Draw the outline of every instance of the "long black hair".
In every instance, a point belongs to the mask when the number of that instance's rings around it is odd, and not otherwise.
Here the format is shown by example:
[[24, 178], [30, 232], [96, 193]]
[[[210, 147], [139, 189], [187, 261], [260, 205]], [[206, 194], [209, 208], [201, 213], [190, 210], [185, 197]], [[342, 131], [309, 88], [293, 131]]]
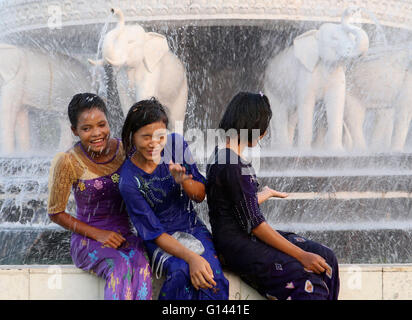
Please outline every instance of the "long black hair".
[[154, 96], [151, 99], [145, 100], [140, 101], [132, 105], [127, 114], [122, 130], [122, 139], [123, 147], [125, 151], [126, 155], [129, 155], [133, 148], [132, 138], [135, 132], [136, 132], [141, 128], [152, 123], [158, 122], [160, 121], [164, 123], [167, 129], [169, 123], [167, 112], [167, 108], [162, 105]]
[[272, 115], [270, 104], [267, 96], [262, 93], [239, 92], [239, 93], [235, 95], [229, 103], [219, 124], [219, 127], [227, 132], [231, 129], [236, 130], [239, 143], [241, 137], [240, 130], [244, 129], [248, 129], [248, 142], [251, 143], [253, 138], [252, 131], [253, 129], [260, 130], [260, 135], [264, 134], [268, 128]]
[[77, 127], [79, 116], [82, 112], [86, 110], [90, 110], [95, 108], [103, 112], [107, 118], [108, 113], [105, 102], [97, 95], [93, 93], [79, 93], [74, 95], [71, 100], [68, 106], [68, 116], [71, 124], [73, 128]]

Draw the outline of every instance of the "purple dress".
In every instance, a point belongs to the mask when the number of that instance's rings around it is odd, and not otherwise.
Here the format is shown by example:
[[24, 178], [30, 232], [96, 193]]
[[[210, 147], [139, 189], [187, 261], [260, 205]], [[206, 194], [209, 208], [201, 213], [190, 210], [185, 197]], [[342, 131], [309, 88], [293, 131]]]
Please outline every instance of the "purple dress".
[[210, 219], [215, 247], [224, 266], [239, 274], [241, 278], [268, 299], [296, 299], [300, 300], [313, 299], [327, 299], [334, 300], [338, 298], [339, 288], [339, 273], [337, 260], [332, 250], [322, 245], [291, 232], [277, 231], [287, 240], [306, 251], [318, 254], [325, 259], [330, 268], [322, 274], [316, 274], [304, 268], [298, 260], [268, 245], [253, 235], [250, 231], [266, 220], [260, 210], [257, 197], [258, 183], [251, 164], [247, 163], [230, 149], [216, 149], [213, 156], [207, 167], [207, 183], [206, 188]]
[[67, 152], [58, 154], [53, 161], [50, 176], [48, 211], [50, 215], [64, 212], [72, 187], [77, 208], [76, 218], [96, 228], [114, 231], [119, 233], [127, 240], [116, 250], [86, 236], [73, 232], [71, 238], [71, 256], [75, 266], [105, 279], [104, 299], [146, 300], [152, 298], [151, 270], [144, 251], [143, 241], [133, 233], [124, 203], [119, 192], [120, 167], [124, 160], [124, 154], [118, 140], [116, 154], [112, 159], [104, 163], [95, 163], [84, 151], [79, 143]]

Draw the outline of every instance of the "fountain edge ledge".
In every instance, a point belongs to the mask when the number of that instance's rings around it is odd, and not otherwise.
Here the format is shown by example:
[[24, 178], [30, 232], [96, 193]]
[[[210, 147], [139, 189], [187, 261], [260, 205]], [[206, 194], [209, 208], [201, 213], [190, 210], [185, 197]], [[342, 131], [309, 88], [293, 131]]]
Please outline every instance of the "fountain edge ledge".
[[[0, 300], [102, 300], [105, 283], [103, 279], [79, 269], [73, 265], [0, 265]], [[412, 264], [340, 264], [340, 300], [412, 300]], [[230, 282], [229, 295], [229, 300], [260, 300], [264, 298], [232, 272], [223, 271]], [[153, 279], [153, 297], [157, 297], [163, 279]]]

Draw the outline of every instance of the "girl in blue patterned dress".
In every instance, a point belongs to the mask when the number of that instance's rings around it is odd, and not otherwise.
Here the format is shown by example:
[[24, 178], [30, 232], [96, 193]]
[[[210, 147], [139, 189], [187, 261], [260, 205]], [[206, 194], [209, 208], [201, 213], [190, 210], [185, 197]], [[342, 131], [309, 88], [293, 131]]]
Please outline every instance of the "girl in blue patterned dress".
[[[210, 220], [215, 245], [223, 264], [231, 270], [239, 274], [241, 278], [269, 299], [337, 299], [339, 290], [339, 273], [337, 260], [332, 250], [320, 244], [290, 232], [276, 231], [269, 225], [260, 210], [259, 204], [271, 197], [287, 197], [285, 193], [278, 192], [268, 187], [259, 192], [257, 180], [252, 165], [240, 157], [245, 147], [254, 147], [266, 133], [272, 114], [268, 99], [265, 95], [241, 92], [231, 100], [220, 123], [219, 127], [227, 132], [231, 129], [233, 136], [227, 138], [226, 149], [216, 149], [207, 167], [207, 196]], [[252, 134], [254, 129], [259, 131], [256, 137]], [[244, 129], [247, 134], [241, 135]]]
[[121, 169], [120, 191], [126, 204], [129, 215], [140, 237], [144, 239], [149, 255], [152, 260], [152, 268], [157, 277], [165, 272], [166, 278], [159, 295], [159, 299], [172, 300], [208, 300], [215, 299], [224, 300], [228, 298], [228, 281], [224, 276], [213, 246], [211, 235], [203, 223], [197, 216], [191, 201], [202, 202], [205, 196], [205, 179], [199, 172], [188, 147], [182, 136], [175, 134], [166, 135], [168, 120], [164, 107], [153, 97], [152, 99], [140, 101], [131, 107], [126, 118], [122, 133], [122, 139], [127, 158]]

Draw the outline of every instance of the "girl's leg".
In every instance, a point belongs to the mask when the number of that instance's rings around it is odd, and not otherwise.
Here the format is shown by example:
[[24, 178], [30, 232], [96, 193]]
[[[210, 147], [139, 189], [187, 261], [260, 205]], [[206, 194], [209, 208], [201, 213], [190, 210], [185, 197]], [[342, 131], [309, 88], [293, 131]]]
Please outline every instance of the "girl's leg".
[[280, 231], [281, 234], [291, 242], [306, 251], [318, 254], [324, 258], [330, 267], [331, 268], [321, 275], [323, 280], [326, 284], [329, 290], [328, 300], [337, 300], [339, 292], [340, 285], [339, 276], [339, 268], [337, 259], [333, 251], [329, 248], [321, 244], [305, 238], [299, 235], [292, 233], [287, 233]]
[[322, 277], [314, 273], [305, 271], [301, 263], [294, 258], [273, 248], [269, 248], [266, 252], [262, 251], [265, 256], [256, 267], [253, 273], [241, 274], [242, 279], [257, 290], [259, 293], [268, 299], [273, 300], [327, 300], [329, 295], [329, 290]]
[[150, 267], [142, 249], [141, 241], [134, 237], [127, 237], [127, 241], [118, 249], [103, 246], [101, 243], [85, 237], [76, 242], [72, 241], [72, 246], [71, 250], [73, 260], [77, 267], [90, 272], [106, 280], [104, 295], [104, 300], [114, 300], [151, 299], [152, 292]]
[[[114, 299], [117, 297], [122, 300], [148, 300], [152, 299], [152, 279], [151, 270], [148, 261], [145, 256], [142, 241], [134, 236], [126, 236], [126, 241], [119, 249], [105, 248], [112, 253], [112, 258], [105, 258], [106, 262], [110, 265], [110, 271], [106, 275], [105, 298], [109, 299], [112, 294]], [[107, 252], [107, 256], [109, 256], [109, 252]]]
[[209, 263], [214, 275], [214, 280], [216, 283], [216, 287], [208, 289], [200, 289], [199, 296], [199, 300], [228, 300], [229, 294], [229, 282], [225, 277], [222, 270], [221, 264], [216, 253], [212, 240], [212, 236], [205, 226], [199, 224], [195, 229], [193, 233], [194, 236], [201, 241], [205, 249], [204, 253], [202, 255]]
[[[166, 274], [166, 279], [160, 291], [158, 300], [227, 300], [229, 292], [229, 284], [222, 271], [220, 263], [214, 249], [210, 233], [204, 226], [198, 226], [194, 229], [190, 231], [197, 239], [201, 241], [205, 249], [204, 253], [201, 255], [209, 262], [214, 274], [214, 281], [218, 284], [213, 288], [196, 290], [191, 283], [189, 267], [187, 263], [183, 260], [173, 256], [169, 257], [163, 264], [163, 269]], [[156, 257], [156, 261], [155, 265], [157, 266], [161, 255], [160, 254]], [[152, 247], [149, 248], [150, 252], [154, 251]]]
[[202, 289], [196, 290], [193, 286], [191, 282], [188, 264], [183, 260], [173, 256], [164, 262], [164, 267], [166, 274], [166, 279], [160, 291], [158, 299], [163, 300], [228, 300], [228, 282], [224, 277], [223, 272], [216, 273], [216, 271], [220, 269], [213, 268], [212, 263], [211, 266], [214, 273], [214, 279], [217, 284], [216, 287], [209, 289]]
[[[260, 294], [269, 299], [275, 299], [282, 300], [286, 299], [313, 300], [325, 300], [329, 298], [330, 294], [330, 290], [325, 281], [325, 275], [319, 275], [312, 272], [308, 272], [298, 260], [270, 246], [256, 238], [252, 241], [246, 241], [243, 250], [238, 254], [225, 257], [228, 267], [238, 273], [244, 281], [257, 290]], [[286, 237], [285, 233], [279, 232]]]
[[159, 293], [158, 300], [193, 300], [197, 298], [196, 290], [191, 283], [188, 265], [185, 261], [177, 257], [171, 256], [165, 261], [163, 266], [166, 276], [166, 278]]

